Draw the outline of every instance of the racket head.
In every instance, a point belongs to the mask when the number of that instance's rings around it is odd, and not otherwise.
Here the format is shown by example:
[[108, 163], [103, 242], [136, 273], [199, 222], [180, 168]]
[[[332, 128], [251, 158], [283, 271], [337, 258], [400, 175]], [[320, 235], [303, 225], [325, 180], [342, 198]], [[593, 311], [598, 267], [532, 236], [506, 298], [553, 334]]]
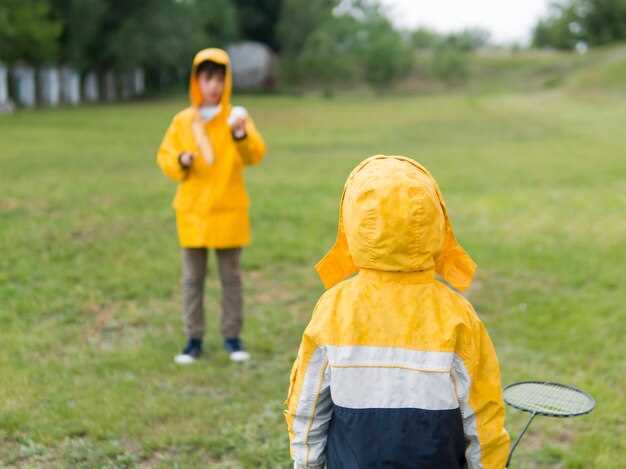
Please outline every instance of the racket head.
[[544, 381], [523, 381], [508, 385], [504, 389], [504, 399], [507, 404], [516, 409], [539, 415], [555, 417], [572, 417], [586, 414], [592, 411], [596, 404], [591, 395], [573, 386]]

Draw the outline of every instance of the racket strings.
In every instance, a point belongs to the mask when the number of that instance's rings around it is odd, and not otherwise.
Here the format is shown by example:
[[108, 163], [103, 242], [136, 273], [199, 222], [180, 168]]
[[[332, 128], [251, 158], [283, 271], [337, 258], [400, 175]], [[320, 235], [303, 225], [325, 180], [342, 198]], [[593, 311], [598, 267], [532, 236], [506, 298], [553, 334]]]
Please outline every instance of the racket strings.
[[588, 395], [576, 389], [553, 383], [527, 382], [518, 384], [508, 387], [505, 391], [504, 396], [507, 403], [522, 410], [538, 413], [556, 416], [567, 416], [576, 415], [588, 412], [594, 407], [595, 403]]

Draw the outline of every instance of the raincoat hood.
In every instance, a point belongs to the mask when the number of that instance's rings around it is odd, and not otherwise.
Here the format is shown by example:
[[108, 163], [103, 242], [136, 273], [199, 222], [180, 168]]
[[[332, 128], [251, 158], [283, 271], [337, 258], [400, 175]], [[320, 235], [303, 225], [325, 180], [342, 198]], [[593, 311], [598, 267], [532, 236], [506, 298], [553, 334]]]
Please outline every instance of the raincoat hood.
[[215, 48], [209, 48], [199, 51], [194, 57], [190, 76], [189, 93], [190, 102], [192, 107], [198, 108], [202, 105], [203, 99], [195, 73], [197, 68], [202, 62], [210, 61], [226, 66], [224, 88], [220, 104], [220, 114], [228, 116], [230, 112], [230, 101], [232, 90], [232, 72], [230, 64], [230, 60], [228, 54], [223, 50]]
[[435, 271], [454, 287], [462, 291], [469, 288], [477, 265], [455, 239], [444, 201], [434, 178], [422, 165], [407, 157], [377, 155], [365, 160], [354, 169], [346, 181], [340, 205], [337, 241], [325, 257], [317, 264], [316, 268], [325, 287], [329, 288], [362, 269], [395, 272]]

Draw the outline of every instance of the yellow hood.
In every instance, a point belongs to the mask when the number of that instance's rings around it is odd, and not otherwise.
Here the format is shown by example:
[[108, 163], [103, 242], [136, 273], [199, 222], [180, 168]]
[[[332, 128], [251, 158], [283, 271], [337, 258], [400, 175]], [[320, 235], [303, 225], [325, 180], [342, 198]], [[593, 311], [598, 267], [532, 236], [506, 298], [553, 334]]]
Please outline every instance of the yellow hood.
[[377, 155], [362, 161], [352, 172], [346, 182], [340, 205], [337, 242], [316, 267], [325, 287], [329, 288], [361, 269], [368, 269], [393, 272], [409, 272], [434, 270], [455, 288], [465, 291], [470, 285], [477, 265], [456, 241], [443, 199], [435, 180], [425, 168], [415, 161], [405, 157]]
[[198, 108], [202, 103], [203, 100], [195, 74], [196, 69], [199, 64], [205, 61], [211, 61], [225, 66], [226, 70], [224, 88], [220, 104], [221, 104], [220, 114], [227, 116], [230, 112], [230, 101], [232, 90], [232, 71], [228, 54], [223, 50], [215, 48], [208, 48], [200, 51], [196, 54], [193, 60], [190, 78], [189, 95], [192, 107]]

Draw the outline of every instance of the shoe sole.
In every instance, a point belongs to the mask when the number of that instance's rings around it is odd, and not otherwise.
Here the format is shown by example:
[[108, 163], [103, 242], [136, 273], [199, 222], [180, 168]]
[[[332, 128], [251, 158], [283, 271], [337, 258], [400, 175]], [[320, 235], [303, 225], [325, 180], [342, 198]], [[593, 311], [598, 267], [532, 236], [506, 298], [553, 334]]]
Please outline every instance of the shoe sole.
[[180, 354], [181, 355], [177, 355], [174, 359], [175, 364], [185, 365], [191, 364], [197, 361], [196, 360], [196, 359], [190, 355]]
[[250, 355], [248, 352], [244, 351], [236, 351], [238, 352], [234, 352], [230, 353], [229, 357], [231, 361], [239, 363], [248, 361], [250, 359]]

